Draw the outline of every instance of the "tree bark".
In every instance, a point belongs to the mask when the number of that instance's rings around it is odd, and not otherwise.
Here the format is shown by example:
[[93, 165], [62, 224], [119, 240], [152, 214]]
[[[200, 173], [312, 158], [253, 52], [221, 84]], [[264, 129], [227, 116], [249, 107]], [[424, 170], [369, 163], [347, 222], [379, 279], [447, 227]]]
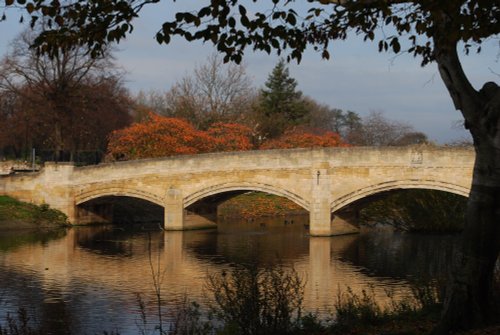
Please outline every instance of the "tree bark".
[[56, 120], [54, 124], [53, 140], [54, 146], [54, 154], [53, 159], [57, 162], [61, 161], [62, 159], [62, 153], [64, 149], [64, 141], [60, 121]]
[[496, 263], [500, 249], [500, 89], [495, 83], [486, 83], [480, 92], [472, 91], [461, 69], [456, 67], [458, 56], [448, 56], [437, 57], [442, 77], [457, 108], [461, 110], [465, 118], [466, 125], [473, 136], [476, 155], [472, 184], [467, 207], [465, 228], [462, 234], [461, 246], [454, 256], [453, 270], [448, 285], [442, 316], [433, 334], [449, 334], [451, 330], [466, 329], [483, 326], [498, 319], [498, 306], [494, 307], [493, 294], [493, 278]]
[[460, 248], [454, 256], [453, 272], [449, 283], [442, 316], [439, 324], [434, 334], [448, 334], [449, 330], [468, 329], [485, 325], [495, 320], [498, 312], [494, 305], [492, 287], [495, 265], [498, 257], [500, 242], [500, 174], [500, 151], [488, 143], [476, 145], [476, 160], [472, 187], [470, 192], [466, 216], [466, 226], [462, 235], [462, 240]]

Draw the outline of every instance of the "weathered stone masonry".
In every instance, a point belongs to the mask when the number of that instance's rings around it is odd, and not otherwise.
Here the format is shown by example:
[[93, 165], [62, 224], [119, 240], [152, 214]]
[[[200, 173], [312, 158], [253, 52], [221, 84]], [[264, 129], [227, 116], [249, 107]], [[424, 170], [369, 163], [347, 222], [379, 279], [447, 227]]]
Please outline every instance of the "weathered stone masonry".
[[250, 190], [267, 192], [288, 198], [310, 212], [310, 231], [312, 235], [331, 235], [353, 232], [353, 228], [335, 214], [355, 201], [380, 192], [396, 189], [419, 188], [441, 190], [465, 196], [469, 193], [472, 176], [474, 153], [473, 148], [458, 148], [413, 146], [376, 148], [371, 147], [271, 150], [206, 154], [110, 163], [84, 167], [75, 167], [70, 164], [46, 163], [42, 171], [0, 177], [0, 193], [38, 204], [45, 203], [66, 213], [73, 223], [79, 223], [82, 217], [80, 205], [90, 200], [106, 196], [127, 196], [143, 199], [164, 207], [165, 211], [164, 223], [165, 229], [180, 230], [211, 224], [207, 218], [188, 211], [188, 207], [210, 196], [225, 192]]

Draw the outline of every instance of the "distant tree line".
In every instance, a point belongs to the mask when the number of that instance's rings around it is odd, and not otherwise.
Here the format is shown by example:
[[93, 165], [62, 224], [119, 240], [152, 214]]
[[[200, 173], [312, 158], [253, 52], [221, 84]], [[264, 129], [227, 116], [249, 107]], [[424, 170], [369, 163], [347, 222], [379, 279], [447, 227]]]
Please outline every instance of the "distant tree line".
[[[120, 69], [114, 62], [111, 50], [107, 50], [99, 58], [92, 58], [83, 48], [73, 47], [50, 58], [44, 55], [39, 55], [29, 47], [33, 36], [25, 32], [13, 44], [0, 63], [0, 158], [30, 159], [33, 148], [41, 160], [74, 161], [88, 164], [100, 162], [106, 153], [114, 159], [126, 159], [184, 153], [236, 150], [351, 145], [384, 146], [423, 143], [428, 141], [426, 135], [413, 129], [410, 125], [386, 119], [381, 112], [374, 112], [363, 118], [355, 112], [343, 110], [320, 104], [297, 89], [298, 83], [291, 76], [284, 60], [280, 60], [269, 75], [263, 88], [255, 89], [243, 65], [225, 64], [217, 54], [211, 55], [205, 64], [197, 65], [192, 73], [179, 80], [167, 91], [141, 92], [134, 96], [124, 86]], [[182, 143], [190, 136], [198, 145]], [[155, 143], [144, 143], [149, 139]]]
[[113, 130], [127, 126], [131, 121], [130, 111], [131, 99], [121, 80], [121, 73], [113, 62], [110, 52], [98, 58], [91, 58], [83, 48], [71, 48], [53, 58], [38, 54], [29, 47], [33, 36], [24, 32], [11, 46], [11, 50], [0, 62], [0, 140], [0, 156], [4, 156], [25, 159], [29, 157], [33, 147], [40, 154], [45, 153], [47, 160], [76, 160], [78, 153], [89, 152], [94, 160], [100, 159], [95, 153], [105, 152], [108, 134]]
[[[372, 112], [366, 117], [362, 118], [358, 113], [330, 107], [319, 103], [309, 97], [305, 96], [297, 89], [298, 83], [291, 76], [284, 60], [279, 60], [267, 79], [263, 88], [257, 89], [252, 86], [250, 77], [246, 73], [244, 65], [224, 64], [221, 58], [214, 53], [205, 64], [195, 67], [194, 72], [177, 81], [169, 91], [163, 92], [156, 91], [140, 92], [135, 98], [137, 105], [136, 121], [140, 122], [151, 111], [159, 115], [174, 118], [181, 118], [189, 121], [197, 130], [208, 130], [213, 123], [230, 123], [244, 125], [250, 129], [255, 148], [315, 146], [321, 146], [316, 139], [309, 145], [304, 140], [304, 136], [322, 136], [333, 133], [341, 137], [340, 143], [359, 146], [397, 146], [424, 143], [428, 143], [428, 138], [424, 133], [416, 131], [411, 125], [386, 118], [382, 112]], [[280, 145], [271, 145], [279, 141]], [[295, 143], [294, 138], [301, 138]]]

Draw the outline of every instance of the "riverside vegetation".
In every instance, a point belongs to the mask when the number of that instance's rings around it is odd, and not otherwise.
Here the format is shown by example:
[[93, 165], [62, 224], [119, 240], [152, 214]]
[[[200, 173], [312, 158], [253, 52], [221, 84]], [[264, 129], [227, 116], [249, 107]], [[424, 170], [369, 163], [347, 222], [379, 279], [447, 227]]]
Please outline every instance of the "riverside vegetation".
[[69, 224], [67, 216], [63, 213], [55, 209], [50, 208], [47, 204], [38, 205], [22, 202], [8, 196], [0, 196], [0, 229], [33, 228], [53, 228], [66, 226]]

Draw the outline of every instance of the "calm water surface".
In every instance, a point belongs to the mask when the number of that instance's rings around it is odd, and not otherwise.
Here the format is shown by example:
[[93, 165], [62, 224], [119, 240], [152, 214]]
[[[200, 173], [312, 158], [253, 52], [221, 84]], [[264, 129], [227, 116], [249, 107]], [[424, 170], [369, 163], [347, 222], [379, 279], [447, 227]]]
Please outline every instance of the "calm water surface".
[[373, 285], [377, 296], [383, 303], [386, 289], [390, 289], [400, 295], [408, 294], [411, 281], [439, 276], [449, 263], [455, 238], [451, 236], [412, 235], [382, 231], [367, 231], [357, 235], [326, 238], [310, 238], [304, 224], [308, 217], [296, 217], [285, 222], [283, 218], [243, 222], [228, 221], [219, 223], [218, 230], [179, 232], [163, 232], [154, 227], [122, 227], [118, 226], [76, 227], [65, 232], [32, 235], [0, 232], [0, 323], [4, 323], [4, 315], [24, 306], [34, 322], [45, 329], [51, 329], [51, 334], [100, 334], [104, 331], [115, 331], [121, 334], [138, 334], [141, 325], [138, 296], [145, 302], [150, 318], [148, 326], [151, 332], [155, 324], [155, 300], [152, 271], [160, 273], [162, 278], [161, 293], [167, 318], [185, 299], [194, 300], [205, 306], [211, 299], [203, 287], [208, 274], [219, 273], [235, 264], [256, 263], [260, 266], [282, 262], [288, 267], [292, 266], [306, 279], [305, 306], [308, 311], [318, 311], [325, 316], [331, 310], [339, 289], [345, 290], [348, 285], [356, 292]]

